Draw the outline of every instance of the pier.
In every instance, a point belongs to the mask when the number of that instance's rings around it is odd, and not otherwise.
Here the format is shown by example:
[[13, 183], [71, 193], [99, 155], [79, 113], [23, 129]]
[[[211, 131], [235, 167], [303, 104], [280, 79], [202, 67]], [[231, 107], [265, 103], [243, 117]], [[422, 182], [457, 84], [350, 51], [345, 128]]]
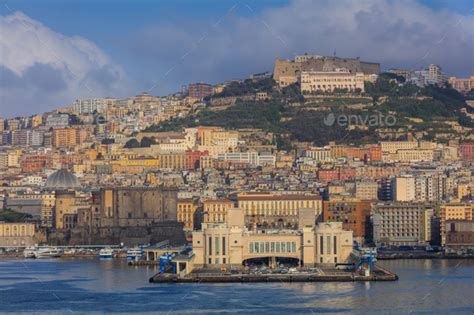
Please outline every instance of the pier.
[[244, 270], [233, 272], [219, 272], [216, 270], [197, 270], [182, 276], [178, 274], [170, 273], [158, 273], [149, 279], [149, 283], [230, 283], [263, 282], [342, 282], [365, 281], [395, 281], [399, 279], [397, 274], [375, 265], [373, 272], [369, 275], [363, 275], [353, 271], [343, 271], [336, 269], [328, 269], [314, 268], [314, 270], [302, 271], [286, 274], [273, 273], [263, 274], [251, 273]]

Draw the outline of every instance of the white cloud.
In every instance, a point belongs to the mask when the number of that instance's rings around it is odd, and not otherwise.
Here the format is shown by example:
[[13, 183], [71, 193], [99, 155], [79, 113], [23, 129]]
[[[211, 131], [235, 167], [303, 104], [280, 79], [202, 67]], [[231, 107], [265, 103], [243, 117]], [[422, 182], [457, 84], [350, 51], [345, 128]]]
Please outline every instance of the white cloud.
[[6, 16], [0, 16], [0, 116], [6, 116], [37, 113], [69, 104], [77, 97], [95, 97], [111, 95], [123, 90], [125, 76], [123, 70], [112, 62], [106, 54], [91, 41], [77, 36], [71, 37], [65, 36], [50, 29], [41, 23], [19, 12]]

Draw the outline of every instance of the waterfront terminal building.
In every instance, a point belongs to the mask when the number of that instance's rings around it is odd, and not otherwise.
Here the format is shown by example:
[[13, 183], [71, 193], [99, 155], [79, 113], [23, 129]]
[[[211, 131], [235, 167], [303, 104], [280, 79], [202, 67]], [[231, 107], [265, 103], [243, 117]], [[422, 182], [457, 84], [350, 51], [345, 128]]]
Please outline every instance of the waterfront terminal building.
[[300, 209], [298, 228], [291, 230], [280, 229], [260, 230], [256, 229], [250, 230], [245, 227], [244, 213], [241, 209], [233, 208], [228, 210], [227, 221], [218, 223], [202, 223], [202, 230], [193, 232], [193, 268], [208, 268], [239, 267], [255, 259], [268, 259], [269, 265], [275, 265], [279, 259], [294, 259], [300, 266], [313, 267], [318, 264], [332, 264], [348, 262], [353, 246], [352, 231], [344, 231], [340, 222], [323, 222], [316, 224], [314, 209]]

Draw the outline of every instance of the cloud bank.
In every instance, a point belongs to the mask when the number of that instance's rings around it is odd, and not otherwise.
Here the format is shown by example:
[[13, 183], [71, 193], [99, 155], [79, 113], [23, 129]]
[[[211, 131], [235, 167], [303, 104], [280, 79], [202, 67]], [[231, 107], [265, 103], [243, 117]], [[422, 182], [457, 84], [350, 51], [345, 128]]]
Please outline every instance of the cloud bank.
[[351, 1], [347, 0], [323, 1], [292, 1], [286, 7], [270, 8], [258, 12], [244, 2], [229, 3], [229, 9], [215, 19], [179, 18], [156, 23], [126, 34], [118, 34], [111, 48], [121, 54], [128, 74], [95, 44], [83, 37], [69, 37], [55, 31], [19, 12], [6, 16], [0, 16], [0, 117], [37, 113], [67, 105], [78, 97], [127, 96], [146, 91], [158, 95], [177, 91], [182, 84], [201, 81], [215, 83], [231, 79], [242, 79], [253, 73], [272, 70], [275, 57], [291, 58], [296, 54], [311, 53], [331, 56], [335, 50], [340, 57], [359, 57], [363, 60], [380, 62], [385, 69], [394, 67], [420, 68], [432, 63], [440, 64], [446, 73], [466, 76], [474, 74], [474, 27], [473, 10], [462, 15], [447, 11], [434, 10], [413, 0], [371, 0]]
[[124, 82], [124, 73], [120, 66], [114, 64], [105, 53], [89, 40], [79, 37], [68, 37], [54, 31], [20, 12], [0, 17], [0, 117], [11, 117], [15, 115], [25, 115], [37, 113], [71, 104], [74, 99], [80, 97], [94, 97], [112, 95], [122, 90]]
[[381, 0], [351, 1], [295, 1], [284, 7], [268, 9], [259, 15], [255, 14], [251, 6], [241, 2], [234, 6], [229, 5], [229, 10], [216, 20], [196, 21], [183, 20], [176, 23], [151, 25], [147, 28], [129, 35], [126, 40], [129, 54], [141, 62], [153, 65], [154, 73], [146, 84], [151, 85], [156, 84], [158, 92], [166, 92], [178, 88], [179, 84], [195, 81], [217, 82], [228, 79], [241, 78], [253, 73], [272, 69], [274, 59], [278, 57], [289, 58], [305, 52], [332, 56], [335, 50], [338, 56], [349, 57], [360, 57], [364, 60], [380, 62], [384, 68], [396, 67], [419, 68], [434, 63], [441, 65], [448, 74], [469, 75], [474, 73], [474, 25], [472, 12], [461, 15], [445, 11], [435, 11], [414, 1], [406, 0], [397, 1]]

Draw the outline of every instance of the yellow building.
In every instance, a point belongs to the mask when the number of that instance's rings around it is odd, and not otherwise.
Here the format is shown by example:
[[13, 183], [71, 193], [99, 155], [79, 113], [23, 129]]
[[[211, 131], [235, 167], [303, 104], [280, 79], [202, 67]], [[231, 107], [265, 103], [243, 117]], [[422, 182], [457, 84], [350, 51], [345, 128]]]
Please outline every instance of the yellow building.
[[469, 195], [469, 186], [466, 184], [459, 184], [456, 188], [456, 196], [458, 199], [462, 199], [464, 197]]
[[322, 199], [319, 195], [315, 195], [299, 193], [278, 194], [266, 193], [241, 193], [237, 195], [238, 203], [238, 207], [244, 210], [245, 218], [248, 223], [271, 224], [293, 224], [297, 223], [299, 210], [308, 208], [311, 209], [316, 216], [322, 215]]
[[195, 132], [197, 136], [198, 143], [203, 147], [222, 146], [228, 148], [232, 148], [238, 145], [239, 132], [235, 131], [226, 130], [220, 127], [204, 126], [200, 126], [196, 128], [196, 131], [193, 131], [194, 128], [188, 128], [187, 132], [193, 133]]
[[398, 150], [397, 153], [397, 157], [396, 159], [401, 162], [422, 161], [433, 161], [434, 157], [434, 152], [433, 150], [413, 149], [409, 149], [405, 150]]
[[43, 122], [43, 117], [40, 115], [34, 115], [33, 117], [32, 115], [31, 122], [31, 126], [32, 128], [36, 128], [40, 126]]
[[56, 229], [69, 229], [74, 227], [77, 214], [76, 200], [74, 191], [56, 191], [55, 210], [55, 225]]
[[54, 129], [52, 133], [52, 143], [54, 147], [61, 148], [70, 148], [75, 146], [78, 144], [77, 139], [77, 134], [76, 129], [72, 128], [60, 128], [58, 129]]
[[457, 78], [453, 76], [449, 78], [449, 83], [453, 88], [462, 93], [467, 93], [471, 90], [474, 89], [474, 76], [470, 76], [469, 78]]
[[473, 213], [474, 209], [473, 205], [462, 203], [450, 203], [441, 205], [440, 209], [441, 215], [440, 222], [441, 240], [441, 244], [444, 245], [446, 241], [446, 221], [450, 220], [469, 221], [473, 221]]
[[225, 222], [227, 218], [227, 211], [234, 206], [233, 202], [227, 199], [218, 199], [216, 200], [205, 200], [203, 203], [203, 209], [204, 213], [203, 222], [210, 223]]
[[382, 140], [381, 145], [382, 154], [387, 153], [397, 153], [398, 150], [409, 150], [413, 149], [418, 148], [418, 142], [414, 141], [383, 141]]
[[198, 207], [196, 203], [191, 199], [181, 199], [183, 200], [178, 200], [177, 205], [177, 218], [178, 222], [182, 222], [184, 225], [184, 230], [187, 231], [193, 231], [194, 229], [194, 219], [195, 213]]
[[341, 157], [345, 157], [347, 154], [347, 147], [343, 145], [330, 144], [330, 154], [329, 159], [336, 159]]
[[35, 237], [36, 229], [34, 223], [24, 223], [26, 222], [18, 223], [0, 222], [0, 246], [31, 246], [35, 244]]
[[189, 169], [190, 167], [190, 163], [189, 165], [190, 160], [186, 154], [161, 154], [156, 157], [159, 161], [160, 168], [173, 169]]

